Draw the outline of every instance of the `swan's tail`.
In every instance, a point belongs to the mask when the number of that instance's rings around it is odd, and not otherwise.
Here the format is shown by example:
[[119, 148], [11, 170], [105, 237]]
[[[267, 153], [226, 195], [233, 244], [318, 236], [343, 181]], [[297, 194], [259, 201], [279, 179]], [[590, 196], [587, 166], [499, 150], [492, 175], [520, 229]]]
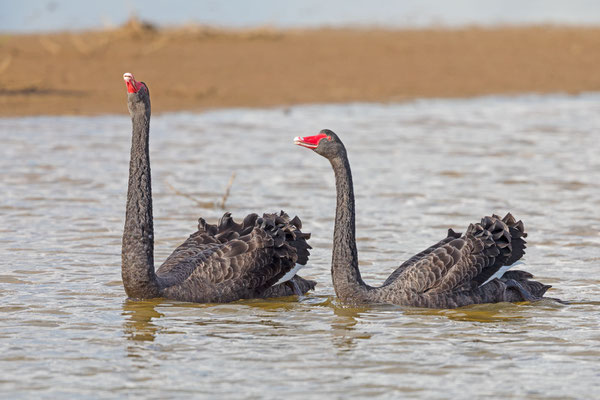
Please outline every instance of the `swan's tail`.
[[[552, 287], [533, 280], [533, 275], [525, 271], [515, 270], [508, 270], [516, 265], [522, 264], [520, 260], [525, 253], [527, 233], [521, 220], [517, 221], [509, 212], [504, 218], [494, 215], [482, 219], [480, 223], [469, 226], [466, 235], [478, 239], [483, 246], [482, 252], [488, 259], [488, 265], [472, 280], [485, 292], [490, 292], [497, 301], [507, 301], [511, 302], [530, 301], [542, 299], [546, 291]], [[496, 299], [498, 291], [492, 288], [500, 284], [503, 290], [501, 300]], [[560, 299], [552, 299], [563, 303]]]
[[265, 231], [272, 239], [277, 255], [282, 256], [288, 251], [290, 247], [293, 248], [296, 256], [294, 262], [301, 265], [305, 265], [309, 258], [311, 246], [307, 242], [311, 235], [301, 231], [302, 225], [300, 220], [297, 216], [292, 219], [283, 211], [279, 213], [265, 214], [261, 217], [254, 213], [247, 215], [242, 223], [236, 223], [229, 212], [225, 213], [216, 225], [209, 224], [202, 218], [199, 219], [198, 230], [202, 232], [206, 232], [217, 240], [223, 243], [251, 233], [255, 228], [259, 228]]
[[229, 213], [225, 213], [216, 225], [207, 224], [203, 217], [199, 219], [199, 231], [208, 233], [216, 242], [224, 243], [252, 233], [256, 229], [260, 230], [260, 235], [268, 239], [269, 247], [273, 247], [273, 265], [283, 273], [267, 286], [275, 285], [288, 281], [296, 276], [297, 271], [308, 263], [311, 247], [307, 242], [311, 234], [301, 232], [302, 223], [298, 217], [291, 219], [285, 212], [265, 214], [261, 218], [256, 214], [250, 214], [240, 223], [236, 223]]
[[302, 225], [301, 221], [296, 215], [292, 220], [283, 210], [279, 213], [265, 214], [256, 221], [256, 225], [265, 230], [273, 239], [275, 243], [275, 247], [282, 250], [290, 245], [295, 251], [297, 259], [295, 260], [295, 264], [306, 265], [310, 254], [309, 250], [312, 248], [306, 241], [311, 237], [310, 233], [304, 233], [301, 231]]
[[480, 286], [496, 278], [501, 278], [512, 266], [520, 264], [517, 262], [525, 255], [526, 242], [524, 238], [527, 236], [522, 221], [517, 221], [509, 212], [503, 219], [496, 215], [484, 217], [479, 224], [471, 224], [467, 230], [466, 235], [478, 239], [483, 245], [483, 253], [488, 259], [488, 266], [481, 271], [474, 279]]
[[530, 280], [534, 276], [526, 271], [516, 270], [511, 271], [507, 271], [503, 276], [501, 280], [507, 281], [511, 279], [519, 282], [529, 293], [538, 298], [542, 298], [546, 291], [552, 287], [551, 285], [545, 285], [539, 282]]

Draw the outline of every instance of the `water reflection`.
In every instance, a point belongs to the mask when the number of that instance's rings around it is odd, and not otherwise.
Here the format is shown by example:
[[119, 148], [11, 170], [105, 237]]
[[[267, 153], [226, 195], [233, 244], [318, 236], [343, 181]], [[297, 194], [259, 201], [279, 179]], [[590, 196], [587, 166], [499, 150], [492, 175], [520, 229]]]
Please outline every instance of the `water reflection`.
[[123, 304], [123, 310], [122, 314], [125, 318], [124, 327], [124, 333], [128, 340], [146, 342], [150, 342], [154, 341], [157, 333], [161, 328], [154, 324], [152, 321], [165, 315], [156, 311], [156, 306], [160, 305], [161, 299], [139, 301], [137, 300], [126, 299]]
[[474, 305], [456, 309], [445, 309], [439, 310], [435, 309], [431, 310], [414, 308], [408, 308], [403, 312], [407, 315], [429, 315], [442, 316], [454, 321], [459, 321], [482, 322], [482, 323], [508, 321], [524, 318], [526, 314], [525, 310], [519, 304], [501, 303], [495, 304]]
[[353, 307], [345, 306], [335, 301], [330, 304], [335, 317], [331, 321], [331, 336], [333, 346], [341, 352], [349, 352], [356, 348], [357, 340], [370, 339], [372, 335], [367, 332], [356, 328], [362, 314], [368, 311], [369, 307]]

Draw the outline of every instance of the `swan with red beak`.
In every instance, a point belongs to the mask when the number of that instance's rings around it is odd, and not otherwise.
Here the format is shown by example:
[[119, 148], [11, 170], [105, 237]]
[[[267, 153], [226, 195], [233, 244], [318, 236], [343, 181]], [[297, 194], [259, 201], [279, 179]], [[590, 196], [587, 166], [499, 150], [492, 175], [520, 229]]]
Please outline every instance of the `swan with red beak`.
[[530, 279], [532, 275], [525, 271], [507, 271], [511, 266], [516, 265], [525, 253], [526, 243], [524, 239], [527, 235], [523, 223], [516, 220], [509, 212], [504, 218], [494, 215], [485, 217], [478, 223], [470, 224], [464, 234], [457, 233], [450, 229], [445, 238], [404, 262], [379, 286], [370, 286], [363, 281], [359, 268], [358, 252], [356, 244], [355, 200], [351, 169], [344, 143], [332, 130], [323, 129], [318, 135], [294, 138], [294, 144], [310, 149], [329, 160], [334, 172], [336, 184], [336, 207], [331, 268], [333, 285], [337, 296], [341, 301], [351, 304], [392, 304], [415, 307], [440, 308], [455, 308], [473, 304], [507, 302], [538, 301], [551, 286]]
[[284, 212], [247, 215], [240, 223], [236, 223], [229, 213], [225, 213], [216, 225], [209, 225], [202, 217], [198, 221], [198, 229], [173, 251], [157, 270], [154, 265], [154, 233], [149, 142], [151, 110], [149, 87], [143, 82], [137, 82], [132, 73], [124, 73], [123, 78], [127, 88], [127, 103], [132, 123], [131, 147], [127, 196], [121, 255], [122, 278], [125, 291], [130, 298], [145, 299], [160, 297], [180, 301], [204, 303], [220, 303], [255, 298], [279, 297], [304, 294], [315, 287], [316, 283], [296, 275], [300, 267], [307, 264], [311, 247], [307, 241], [311, 235], [301, 231], [302, 224], [298, 217], [291, 218]]
[[311, 149], [316, 149], [318, 146], [321, 140], [326, 139], [330, 141], [332, 140], [332, 137], [326, 133], [322, 132], [317, 135], [302, 137], [295, 137], [293, 142], [297, 145]]
[[145, 84], [143, 82], [139, 82], [135, 80], [133, 74], [126, 72], [123, 76], [123, 78], [126, 84], [128, 93], [136, 93], [143, 87], [145, 87]]

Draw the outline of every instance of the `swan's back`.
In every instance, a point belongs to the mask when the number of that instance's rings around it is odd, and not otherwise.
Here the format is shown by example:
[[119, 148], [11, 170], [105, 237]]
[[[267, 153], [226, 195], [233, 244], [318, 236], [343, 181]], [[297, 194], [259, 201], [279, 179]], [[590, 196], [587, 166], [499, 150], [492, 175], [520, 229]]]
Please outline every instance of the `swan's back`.
[[[301, 232], [301, 221], [296, 217], [292, 220], [283, 211], [278, 214], [264, 214], [262, 218], [255, 214], [250, 214], [240, 223], [236, 223], [227, 212], [216, 225], [208, 224], [202, 217], [199, 221], [198, 231], [193, 234], [169, 256], [157, 272], [163, 295], [170, 298], [199, 302], [226, 302], [244, 298], [264, 297], [264, 291], [273, 292], [270, 288], [297, 264], [305, 265], [308, 260], [310, 246], [306, 243], [311, 234]], [[301, 280], [309, 283], [306, 291], [314, 286], [314, 282]]]
[[541, 298], [549, 286], [530, 280], [531, 274], [521, 271], [505, 271], [524, 255], [526, 246], [524, 225], [521, 221], [517, 221], [508, 213], [503, 219], [495, 215], [483, 218], [480, 223], [471, 224], [463, 236], [450, 230], [446, 238], [414, 256], [399, 267], [385, 282], [379, 296], [398, 304], [443, 308], [456, 307], [469, 304], [505, 301], [524, 301], [522, 293], [514, 290], [507, 291], [506, 283], [515, 281], [534, 297]]

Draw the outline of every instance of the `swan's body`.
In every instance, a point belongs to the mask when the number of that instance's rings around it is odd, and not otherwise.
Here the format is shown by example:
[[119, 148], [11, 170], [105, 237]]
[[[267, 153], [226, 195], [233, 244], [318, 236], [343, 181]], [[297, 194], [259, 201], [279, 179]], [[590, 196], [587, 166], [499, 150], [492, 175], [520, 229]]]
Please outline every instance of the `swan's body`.
[[343, 301], [349, 303], [382, 303], [431, 308], [453, 308], [473, 304], [485, 303], [530, 301], [540, 299], [550, 286], [531, 280], [532, 275], [523, 271], [507, 271], [505, 267], [514, 265], [524, 254], [526, 234], [522, 222], [516, 220], [509, 214], [502, 219], [498, 216], [486, 217], [479, 223], [470, 225], [464, 235], [449, 230], [447, 237], [429, 248], [417, 254], [399, 266], [380, 287], [369, 286], [362, 280], [358, 266], [358, 255], [355, 240], [355, 208], [351, 170], [344, 145], [335, 133], [324, 129], [318, 136], [296, 138], [295, 143], [313, 150], [329, 160], [335, 173], [337, 200], [332, 261], [332, 278], [336, 295]]
[[152, 198], [149, 153], [149, 138], [150, 102], [148, 88], [143, 82], [137, 82], [131, 74], [124, 74], [128, 90], [128, 106], [132, 119], [133, 129], [125, 224], [122, 247], [122, 278], [127, 295], [132, 298], [148, 298], [163, 297], [175, 300], [197, 302], [228, 302], [242, 299], [287, 296], [306, 292], [314, 287], [316, 283], [288, 273], [299, 265], [305, 265], [308, 259], [310, 246], [305, 242], [311, 235], [300, 232], [301, 222], [297, 217], [290, 219], [283, 211], [279, 214], [264, 214], [261, 219], [255, 214], [248, 215], [241, 224], [236, 224], [227, 212], [216, 225], [209, 225], [203, 219], [199, 220], [198, 231], [193, 234], [171, 254], [158, 270], [154, 270]]

